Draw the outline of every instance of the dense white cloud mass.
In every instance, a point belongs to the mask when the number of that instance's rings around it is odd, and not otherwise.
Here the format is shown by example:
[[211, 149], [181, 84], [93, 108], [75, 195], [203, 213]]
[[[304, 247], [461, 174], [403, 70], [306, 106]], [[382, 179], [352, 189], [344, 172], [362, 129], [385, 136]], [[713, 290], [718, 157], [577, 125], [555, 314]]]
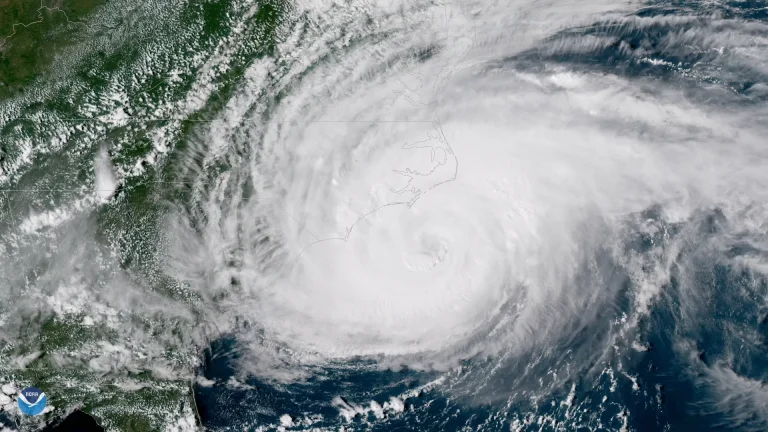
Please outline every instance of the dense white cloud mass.
[[[591, 50], [616, 42], [612, 38], [558, 32], [597, 21], [629, 29], [658, 24], [664, 18], [628, 19], [612, 3], [527, 4], [412, 3], [383, 6], [367, 3], [344, 7], [327, 5], [295, 11], [305, 17], [277, 49], [286, 62], [277, 70], [266, 61], [254, 63], [240, 92], [201, 140], [214, 150], [208, 161], [225, 160], [233, 169], [217, 178], [206, 195], [208, 223], [201, 243], [179, 242], [179, 277], [206, 269], [197, 289], [212, 295], [234, 289], [239, 293], [218, 305], [216, 321], [226, 329], [232, 313], [254, 324], [239, 337], [252, 339], [258, 372], [275, 367], [271, 350], [284, 362], [314, 363], [360, 356], [382, 356], [411, 364], [440, 367], [474, 354], [516, 353], [564, 336], [615, 301], [618, 284], [610, 279], [601, 256], [624, 269], [634, 281], [633, 304], [637, 314], [646, 313], [668, 275], [671, 259], [665, 252], [647, 262], [625, 253], [626, 225], [652, 206], [669, 222], [684, 221], [698, 212], [717, 208], [736, 220], [746, 207], [762, 206], [768, 196], [764, 116], [765, 107], [700, 103], [702, 94], [732, 100], [728, 93], [639, 77], [632, 79], [589, 68], [570, 69], [558, 64], [557, 54]], [[685, 35], [727, 48], [732, 63], [748, 54], [738, 49], [742, 39], [714, 25]], [[545, 59], [532, 67], [528, 59], [535, 54]]]
[[[232, 358], [232, 377], [197, 377], [198, 388], [251, 391], [252, 376], [276, 386], [311, 376], [325, 378], [339, 371], [409, 367], [449, 398], [472, 395], [472, 403], [536, 404], [560, 390], [566, 418], [595, 407], [578, 399], [590, 377], [612, 395], [622, 379], [641, 392], [631, 360], [657, 354], [648, 338], [659, 336], [679, 366], [712, 395], [712, 408], [736, 419], [764, 419], [762, 377], [748, 361], [764, 346], [753, 315], [724, 319], [715, 362], [706, 363], [698, 345], [716, 309], [763, 314], [768, 230], [768, 106], [768, 25], [724, 13], [708, 14], [694, 7], [607, 1], [303, 1], [283, 4], [236, 0], [227, 3], [218, 29], [205, 25], [208, 17], [163, 4], [166, 14], [148, 5], [129, 10], [112, 1], [93, 20], [131, 16], [138, 42], [103, 36], [104, 26], [89, 23], [82, 47], [51, 74], [71, 78], [71, 112], [47, 112], [56, 85], [0, 105], [0, 120], [11, 124], [28, 111], [45, 119], [47, 146], [38, 146], [21, 121], [6, 127], [0, 162], [0, 183], [15, 187], [0, 193], [0, 342], [6, 345], [8, 370], [17, 371], [42, 360], [58, 367], [120, 377], [118, 387], [133, 391], [149, 384], [122, 378], [148, 369], [156, 380], [192, 380], [206, 349], [222, 341]], [[362, 405], [334, 394], [325, 401], [347, 421], [370, 414], [377, 419], [406, 412], [410, 388]], [[43, 345], [34, 331], [52, 319], [83, 338], [59, 346]], [[94, 58], [110, 72], [74, 73], [93, 45], [104, 51]], [[285, 411], [282, 427], [308, 424], [298, 413]], [[119, 68], [106, 61], [126, 45], [131, 54]], [[33, 163], [47, 154], [52, 162], [35, 179]], [[616, 404], [613, 416], [628, 424], [627, 405]], [[24, 337], [35, 341], [34, 349], [16, 350]], [[516, 419], [524, 423], [542, 414], [534, 409]], [[604, 420], [590, 410], [594, 425]]]

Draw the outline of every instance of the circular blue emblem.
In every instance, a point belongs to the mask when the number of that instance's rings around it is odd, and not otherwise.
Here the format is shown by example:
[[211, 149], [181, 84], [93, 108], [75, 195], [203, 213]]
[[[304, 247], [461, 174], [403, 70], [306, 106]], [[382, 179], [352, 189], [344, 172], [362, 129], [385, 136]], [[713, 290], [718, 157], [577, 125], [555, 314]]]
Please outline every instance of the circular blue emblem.
[[45, 393], [37, 387], [28, 387], [20, 392], [17, 399], [18, 405], [22, 413], [26, 415], [33, 416], [41, 414], [45, 408], [47, 402]]

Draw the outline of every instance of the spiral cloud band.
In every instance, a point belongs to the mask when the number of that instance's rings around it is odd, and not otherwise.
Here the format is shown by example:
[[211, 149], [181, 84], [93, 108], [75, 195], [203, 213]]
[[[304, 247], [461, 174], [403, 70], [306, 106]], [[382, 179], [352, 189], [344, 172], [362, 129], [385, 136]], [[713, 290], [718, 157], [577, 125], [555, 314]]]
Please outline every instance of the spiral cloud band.
[[[137, 425], [154, 430], [200, 425], [209, 430], [548, 430], [716, 430], [726, 424], [740, 430], [768, 430], [766, 395], [768, 337], [768, 10], [760, 2], [516, 0], [216, 0], [211, 2], [110, 0], [65, 23], [58, 7], [28, 10], [44, 19], [5, 39], [4, 56], [26, 59], [26, 40], [57, 40], [25, 78], [0, 84], [0, 384], [22, 388], [43, 379], [46, 393], [70, 404], [81, 404], [109, 430]], [[75, 405], [58, 406], [49, 416], [62, 415]]]
[[[727, 109], [701, 100], [732, 97], [716, 90], [690, 90], [683, 81], [674, 86], [641, 77], [633, 79], [586, 68], [575, 70], [559, 66], [559, 56], [592, 50], [614, 42], [566, 30], [603, 19], [613, 26], [639, 28], [658, 24], [658, 18], [626, 19], [606, 5], [543, 7], [520, 3], [519, 9], [495, 4], [402, 4], [392, 7], [360, 3], [361, 11], [298, 9], [305, 23], [288, 34], [278, 49], [286, 62], [279, 68], [262, 61], [250, 67], [245, 84], [202, 140], [212, 149], [208, 161], [223, 160], [232, 167], [206, 194], [208, 223], [201, 248], [179, 251], [183, 262], [196, 262], [216, 275], [199, 290], [213, 294], [238, 286], [238, 299], [218, 303], [228, 312], [218, 322], [229, 322], [230, 313], [255, 324], [241, 335], [259, 347], [290, 353], [285, 361], [319, 362], [360, 356], [417, 357], [431, 364], [442, 364], [480, 353], [519, 352], [579, 329], [579, 322], [616, 302], [616, 290], [598, 257], [606, 256], [636, 280], [632, 301], [638, 314], [645, 312], [659, 291], [658, 284], [641, 273], [623, 248], [626, 224], [648, 208], [659, 208], [666, 221], [684, 221], [697, 211], [718, 208], [732, 216], [766, 197], [764, 166], [768, 151], [762, 144], [764, 107], [745, 105]], [[687, 37], [716, 38], [724, 45], [736, 41], [705, 30]], [[214, 251], [203, 257], [191, 255], [202, 249]]]

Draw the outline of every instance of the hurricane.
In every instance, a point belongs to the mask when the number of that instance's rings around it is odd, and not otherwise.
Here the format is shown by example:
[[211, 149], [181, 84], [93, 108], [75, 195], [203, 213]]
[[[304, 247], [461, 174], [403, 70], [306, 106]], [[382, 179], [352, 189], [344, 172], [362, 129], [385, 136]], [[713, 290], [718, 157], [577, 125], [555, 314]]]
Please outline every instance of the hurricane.
[[[177, 415], [160, 414], [151, 421], [214, 430], [720, 430], [764, 430], [768, 425], [766, 398], [768, 159], [768, 9], [763, 2], [388, 1], [259, 1], [146, 3], [108, 2], [82, 22], [84, 36], [34, 90], [2, 102], [4, 146], [0, 154], [0, 182], [4, 199], [0, 315], [4, 381], [30, 381], [23, 373], [40, 366], [92, 376], [121, 388], [120, 397], [149, 388], [175, 388], [178, 394], [159, 403]], [[85, 338], [51, 345], [51, 321], [82, 330]], [[96, 397], [94, 415], [120, 431], [119, 409]], [[45, 378], [54, 405], [62, 378]], [[70, 188], [57, 190], [45, 167]]]

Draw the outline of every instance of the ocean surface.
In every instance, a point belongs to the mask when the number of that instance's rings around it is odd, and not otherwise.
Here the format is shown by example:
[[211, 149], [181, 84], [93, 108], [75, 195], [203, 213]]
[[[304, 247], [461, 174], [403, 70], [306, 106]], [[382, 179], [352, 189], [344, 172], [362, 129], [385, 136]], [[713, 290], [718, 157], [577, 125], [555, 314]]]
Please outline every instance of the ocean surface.
[[768, 4], [764, 1], [641, 2], [425, 1], [117, 1], [97, 6], [68, 31], [53, 64], [0, 102], [0, 384], [43, 387], [56, 409], [38, 419], [24, 418], [6, 404], [0, 430], [41, 430], [63, 421], [58, 430], [94, 430], [93, 419], [105, 430], [398, 431], [768, 431]]

